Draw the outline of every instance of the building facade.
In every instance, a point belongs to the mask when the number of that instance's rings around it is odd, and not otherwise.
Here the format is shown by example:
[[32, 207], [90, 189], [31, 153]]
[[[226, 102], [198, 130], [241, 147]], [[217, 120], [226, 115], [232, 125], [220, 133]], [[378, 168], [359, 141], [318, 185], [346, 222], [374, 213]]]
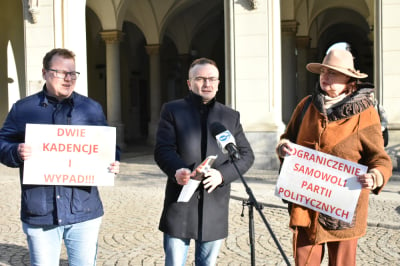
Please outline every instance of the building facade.
[[5, 0], [0, 3], [1, 16], [0, 57], [0, 121], [4, 121], [10, 107], [16, 100], [41, 90], [43, 83], [41, 72], [43, 55], [52, 48], [63, 47], [74, 51], [77, 56], [77, 69], [81, 74], [77, 82], [76, 91], [101, 102], [110, 125], [117, 127], [117, 142], [122, 148], [127, 150], [145, 142], [152, 145], [161, 107], [164, 102], [184, 96], [187, 92], [186, 80], [188, 67], [193, 59], [204, 56], [214, 59], [219, 66], [221, 83], [217, 97], [222, 102], [240, 112], [243, 126], [256, 154], [256, 167], [267, 169], [277, 169], [278, 163], [274, 149], [280, 135], [283, 131], [297, 102], [313, 90], [318, 76], [306, 72], [305, 65], [310, 61], [320, 62], [330, 46], [339, 42], [346, 43], [356, 59], [356, 67], [369, 75], [368, 81], [375, 84], [379, 101], [385, 108], [389, 118], [390, 140], [389, 147], [395, 154], [400, 138], [400, 90], [396, 88], [400, 82], [400, 70], [395, 63], [400, 61], [400, 49], [396, 43], [400, 35], [400, 20], [397, 15], [400, 10], [400, 2], [395, 0], [167, 0]]

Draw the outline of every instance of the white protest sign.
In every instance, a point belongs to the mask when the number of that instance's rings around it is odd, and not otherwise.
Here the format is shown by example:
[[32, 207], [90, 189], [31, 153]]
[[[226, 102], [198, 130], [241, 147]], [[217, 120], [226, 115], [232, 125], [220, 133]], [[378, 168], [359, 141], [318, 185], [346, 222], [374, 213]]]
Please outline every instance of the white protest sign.
[[24, 171], [23, 184], [57, 185], [80, 186], [110, 186], [114, 185], [114, 174], [110, 172], [108, 168], [111, 163], [115, 161], [116, 139], [116, 131], [115, 127], [100, 126], [82, 126], [60, 125], [26, 124], [25, 143], [32, 147], [32, 154], [30, 158], [24, 161]]
[[357, 176], [367, 172], [367, 167], [363, 165], [348, 161], [344, 159], [294, 144], [294, 154], [290, 156], [285, 157], [276, 186], [275, 195], [283, 199], [325, 214], [338, 219], [351, 223], [358, 200], [361, 189], [361, 184], [357, 181]]

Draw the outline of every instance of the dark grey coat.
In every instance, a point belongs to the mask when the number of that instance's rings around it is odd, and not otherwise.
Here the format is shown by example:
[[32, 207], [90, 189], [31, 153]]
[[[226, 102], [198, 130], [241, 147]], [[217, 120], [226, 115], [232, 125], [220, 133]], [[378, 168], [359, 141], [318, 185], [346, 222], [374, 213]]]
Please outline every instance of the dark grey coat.
[[233, 134], [242, 159], [234, 161], [242, 175], [250, 168], [254, 160], [253, 152], [241, 126], [239, 112], [232, 109], [216, 101], [210, 109], [207, 122], [207, 140], [206, 155], [219, 155], [212, 167], [220, 171], [223, 177], [224, 182], [211, 193], [203, 190], [202, 183], [188, 203], [177, 202], [182, 186], [177, 183], [175, 177], [176, 170], [182, 168], [188, 168], [192, 170], [202, 162], [201, 151], [201, 133], [200, 110], [196, 95], [190, 94], [184, 99], [176, 100], [163, 105], [157, 134], [155, 150], [155, 161], [163, 172], [168, 176], [165, 193], [164, 207], [159, 226], [160, 230], [174, 237], [196, 239], [204, 241], [210, 241], [225, 238], [228, 233], [228, 218], [230, 191], [230, 183], [240, 177], [227, 154], [223, 154], [209, 129], [210, 123], [219, 122]]

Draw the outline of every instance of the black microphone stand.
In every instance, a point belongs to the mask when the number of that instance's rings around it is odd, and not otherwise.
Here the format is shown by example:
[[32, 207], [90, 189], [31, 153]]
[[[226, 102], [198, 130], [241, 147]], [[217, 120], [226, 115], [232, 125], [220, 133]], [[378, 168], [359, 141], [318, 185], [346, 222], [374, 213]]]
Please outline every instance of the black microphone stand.
[[254, 228], [254, 211], [254, 206], [259, 213], [270, 234], [278, 248], [283, 258], [288, 266], [290, 266], [290, 263], [277, 238], [276, 237], [262, 211], [262, 206], [257, 201], [251, 189], [244, 178], [241, 174], [235, 162], [235, 158], [238, 158], [234, 154], [230, 154], [230, 159], [236, 170], [242, 182], [249, 197], [248, 201], [243, 201], [243, 206], [249, 206], [249, 237], [251, 253], [251, 265], [254, 266], [255, 264], [255, 251]]

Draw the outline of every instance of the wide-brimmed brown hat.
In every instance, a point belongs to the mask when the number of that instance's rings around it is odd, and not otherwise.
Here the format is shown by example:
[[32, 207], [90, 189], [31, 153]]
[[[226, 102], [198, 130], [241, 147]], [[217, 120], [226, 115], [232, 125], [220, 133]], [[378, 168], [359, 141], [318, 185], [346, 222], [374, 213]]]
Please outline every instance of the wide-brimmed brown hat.
[[368, 77], [368, 75], [359, 71], [360, 70], [355, 70], [353, 60], [353, 56], [349, 51], [341, 49], [332, 49], [324, 58], [322, 63], [310, 63], [306, 65], [307, 70], [313, 73], [317, 74], [321, 74], [321, 68], [324, 67], [335, 70], [345, 75], [359, 79]]

